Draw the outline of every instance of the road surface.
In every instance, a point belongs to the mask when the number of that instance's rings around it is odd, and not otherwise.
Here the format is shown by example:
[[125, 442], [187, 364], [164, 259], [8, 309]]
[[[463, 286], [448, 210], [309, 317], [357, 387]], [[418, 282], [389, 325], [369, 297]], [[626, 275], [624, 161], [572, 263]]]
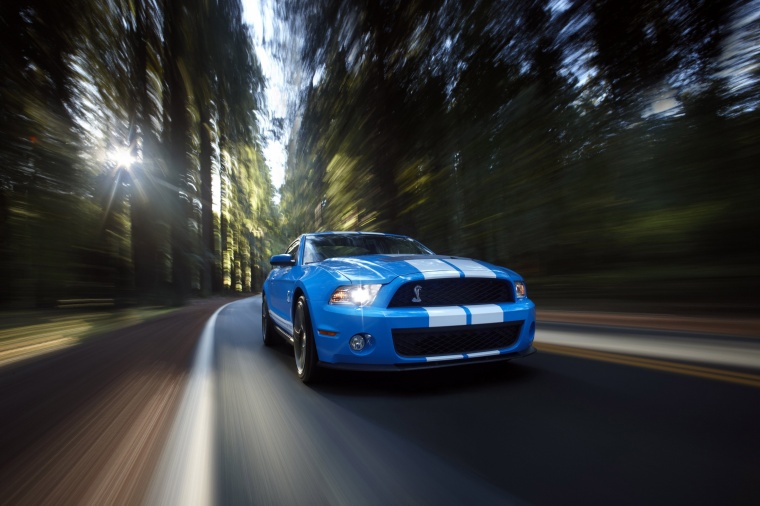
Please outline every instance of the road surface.
[[[260, 334], [260, 296], [225, 305], [203, 306], [178, 317], [184, 322], [175, 338], [181, 357], [160, 354], [137, 361], [124, 357], [146, 352], [128, 347], [135, 336], [116, 341], [120, 352], [99, 351], [116, 346], [104, 338], [85, 353], [77, 351], [0, 370], [0, 504], [219, 504], [226, 505], [379, 504], [760, 504], [760, 376], [752, 361], [760, 343], [750, 338], [732, 340], [675, 333], [628, 332], [557, 325], [538, 326], [537, 345], [544, 350], [526, 359], [506, 363], [396, 374], [329, 372], [317, 386], [303, 386], [295, 376], [292, 352], [286, 345], [265, 349]], [[69, 370], [71, 360], [80, 368], [30, 392], [23, 383], [56, 370]], [[156, 332], [166, 336], [177, 315], [141, 327], [142, 338]], [[742, 349], [740, 364], [710, 348], [720, 339], [724, 350]], [[102, 365], [84, 370], [89, 356]], [[99, 388], [86, 387], [102, 377]], [[23, 409], [23, 423], [13, 421]], [[680, 344], [685, 355], [673, 354]]]

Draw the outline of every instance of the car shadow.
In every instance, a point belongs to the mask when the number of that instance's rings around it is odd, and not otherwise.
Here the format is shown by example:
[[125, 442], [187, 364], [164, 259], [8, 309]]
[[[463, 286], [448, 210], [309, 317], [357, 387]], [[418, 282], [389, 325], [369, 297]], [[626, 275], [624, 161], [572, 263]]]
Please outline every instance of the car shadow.
[[319, 382], [312, 385], [313, 389], [326, 394], [343, 396], [394, 395], [446, 395], [456, 392], [481, 389], [485, 386], [491, 388], [495, 385], [518, 384], [529, 380], [536, 372], [535, 368], [512, 361], [462, 365], [424, 370], [378, 372], [350, 371], [321, 368]]

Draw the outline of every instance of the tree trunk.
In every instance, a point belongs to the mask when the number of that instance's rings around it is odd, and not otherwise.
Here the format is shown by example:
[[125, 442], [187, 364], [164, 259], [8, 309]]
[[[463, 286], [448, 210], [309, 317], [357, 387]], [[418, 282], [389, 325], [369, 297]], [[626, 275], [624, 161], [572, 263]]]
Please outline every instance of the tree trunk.
[[172, 266], [173, 305], [182, 305], [188, 296], [190, 288], [190, 272], [187, 256], [190, 250], [189, 237], [187, 224], [188, 216], [186, 187], [188, 139], [187, 91], [180, 67], [183, 63], [181, 14], [182, 8], [180, 0], [168, 0], [165, 22], [168, 49], [166, 53], [166, 79], [169, 95], [169, 111], [170, 120], [169, 143], [169, 167], [168, 180], [169, 184], [170, 230]]
[[212, 153], [209, 112], [207, 103], [202, 98], [198, 104], [200, 115], [199, 135], [200, 139], [200, 166], [201, 192], [202, 262], [201, 289], [203, 296], [208, 296], [212, 291], [212, 271], [215, 264], [213, 219], [212, 168]]

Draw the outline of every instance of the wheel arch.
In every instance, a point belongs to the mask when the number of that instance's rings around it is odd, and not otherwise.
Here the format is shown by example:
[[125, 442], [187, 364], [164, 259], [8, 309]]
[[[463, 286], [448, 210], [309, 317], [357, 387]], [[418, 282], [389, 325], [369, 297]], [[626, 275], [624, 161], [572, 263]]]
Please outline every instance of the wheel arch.
[[[299, 298], [303, 295], [307, 302], [308, 305], [308, 297], [306, 295], [305, 291], [302, 286], [298, 286], [294, 289], [293, 296], [291, 302], [291, 320], [295, 314], [295, 309]], [[307, 304], [307, 310], [308, 306]]]

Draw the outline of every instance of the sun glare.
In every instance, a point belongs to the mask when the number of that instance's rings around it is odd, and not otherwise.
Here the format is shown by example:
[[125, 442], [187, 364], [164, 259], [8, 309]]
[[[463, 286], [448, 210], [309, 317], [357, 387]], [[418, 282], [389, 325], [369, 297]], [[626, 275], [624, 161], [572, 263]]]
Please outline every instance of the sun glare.
[[134, 155], [133, 157], [129, 149], [121, 148], [116, 150], [112, 151], [109, 158], [116, 163], [118, 167], [122, 167], [128, 169], [130, 168], [132, 164], [136, 161]]

